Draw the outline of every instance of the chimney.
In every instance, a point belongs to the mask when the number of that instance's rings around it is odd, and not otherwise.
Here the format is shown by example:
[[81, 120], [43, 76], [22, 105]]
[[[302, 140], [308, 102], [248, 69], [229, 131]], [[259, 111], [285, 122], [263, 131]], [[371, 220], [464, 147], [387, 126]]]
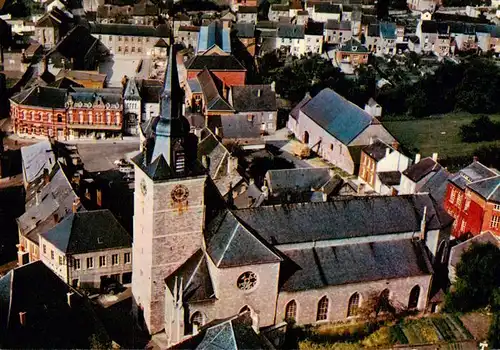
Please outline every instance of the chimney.
[[43, 173], [44, 184], [47, 185], [50, 181], [50, 177], [48, 169], [44, 168]]
[[477, 156], [473, 156], [473, 160], [474, 162], [478, 162], [478, 157]]
[[370, 137], [369, 140], [369, 145], [373, 144], [374, 139], [372, 138], [374, 137]]
[[72, 211], [73, 213], [77, 213], [80, 202], [79, 198], [76, 198], [73, 202], [72, 207]]
[[276, 83], [274, 80], [272, 83], [271, 81], [270, 87], [271, 85], [271, 89], [274, 93], [275, 91]]
[[35, 195], [35, 202], [37, 206], [41, 204], [41, 190], [37, 190], [36, 194]]
[[250, 179], [249, 177], [249, 183], [250, 185], [255, 184], [255, 179], [251, 177]]
[[57, 213], [54, 213], [53, 216], [54, 222], [56, 225], [59, 221], [59, 217]]
[[257, 97], [261, 97], [261, 89], [259, 88], [257, 92]]
[[21, 326], [25, 326], [26, 324], [26, 314], [28, 313], [24, 312], [19, 312], [19, 318]]
[[74, 302], [74, 297], [75, 293], [73, 292], [67, 292], [67, 303], [69, 307], [72, 307]]
[[215, 127], [215, 135], [219, 137], [221, 137], [221, 128], [219, 127]]
[[269, 196], [269, 188], [265, 185], [263, 185], [261, 189], [261, 190], [263, 193], [265, 199], [267, 199]]
[[388, 157], [390, 154], [390, 148], [388, 147], [386, 148], [385, 157]]
[[420, 232], [419, 236], [420, 240], [425, 240], [426, 221], [427, 210], [427, 206], [424, 207], [423, 216], [421, 222], [420, 228]]
[[222, 85], [222, 90], [223, 98], [226, 99], [227, 99], [227, 89], [226, 84], [224, 80], [222, 80], [223, 86]]
[[432, 158], [436, 163], [438, 159], [438, 153], [434, 153], [432, 154]]
[[329, 175], [332, 179], [336, 174], [336, 173], [334, 169], [332, 168], [330, 168], [329, 171]]
[[398, 150], [399, 147], [399, 143], [397, 141], [393, 141], [391, 145], [393, 149]]
[[420, 152], [419, 154], [418, 152], [415, 156], [415, 164], [419, 163], [421, 158]]
[[204, 168], [208, 169], [209, 167], [208, 156], [206, 155], [202, 155], [202, 164]]

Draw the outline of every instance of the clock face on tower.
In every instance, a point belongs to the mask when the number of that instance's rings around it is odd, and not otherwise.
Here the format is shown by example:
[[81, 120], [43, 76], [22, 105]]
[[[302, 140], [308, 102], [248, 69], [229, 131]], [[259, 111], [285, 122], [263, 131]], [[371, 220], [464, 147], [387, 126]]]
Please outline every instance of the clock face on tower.
[[171, 192], [171, 196], [173, 201], [177, 203], [179, 203], [183, 202], [187, 199], [189, 195], [189, 191], [187, 187], [179, 184], [174, 187]]

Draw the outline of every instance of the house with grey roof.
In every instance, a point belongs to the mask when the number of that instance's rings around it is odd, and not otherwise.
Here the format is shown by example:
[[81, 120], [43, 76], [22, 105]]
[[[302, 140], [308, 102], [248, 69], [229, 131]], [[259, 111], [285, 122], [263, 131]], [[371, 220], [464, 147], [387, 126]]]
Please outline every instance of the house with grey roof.
[[352, 35], [352, 30], [350, 22], [344, 21], [328, 20], [325, 25], [325, 30], [324, 28], [325, 36], [325, 43], [329, 44], [338, 45], [343, 43], [351, 39]]
[[397, 194], [400, 189], [401, 178], [402, 174], [408, 167], [411, 163], [411, 160], [399, 151], [397, 142], [391, 145], [377, 139], [370, 144], [364, 147], [361, 152], [359, 177], [377, 193], [384, 195], [390, 195]]
[[272, 4], [269, 9], [268, 16], [269, 21], [273, 21], [278, 22], [280, 18], [284, 17], [288, 17], [289, 15], [290, 6], [289, 5], [277, 4]]
[[318, 3], [312, 8], [311, 19], [316, 22], [320, 22], [325, 23], [329, 20], [333, 20], [340, 21], [342, 16], [342, 11], [340, 6], [338, 5], [325, 2]]
[[300, 56], [304, 52], [305, 36], [305, 25], [298, 25], [287, 23], [279, 23], [277, 28], [276, 45], [276, 49], [283, 50], [295, 56]]
[[110, 342], [109, 336], [89, 300], [62, 281], [45, 265], [40, 260], [14, 269], [10, 271], [0, 278], [0, 332], [0, 348], [92, 348], [91, 338], [94, 337], [103, 343]]
[[438, 172], [443, 168], [437, 161], [438, 154], [434, 153], [432, 157], [427, 157], [422, 160], [420, 154], [416, 155], [414, 163], [411, 165], [402, 173], [400, 189], [399, 194], [407, 194], [418, 193], [425, 184]]
[[24, 185], [26, 192], [25, 212], [16, 219], [18, 225], [19, 241], [18, 250], [19, 266], [39, 259], [39, 240], [38, 235], [53, 227], [73, 211], [85, 210], [81, 204], [78, 196], [75, 192], [70, 181], [67, 176], [64, 166], [55, 152], [55, 147], [46, 141], [21, 148]]
[[298, 139], [323, 158], [352, 175], [360, 161], [357, 147], [370, 145], [370, 140], [377, 138], [388, 144], [393, 144], [396, 140], [379, 121], [351, 102], [347, 100], [329, 88], [325, 88], [312, 98], [306, 96], [298, 109], [292, 110], [288, 120], [287, 127]]
[[330, 200], [335, 196], [342, 195], [354, 195], [355, 193], [348, 182], [335, 173], [332, 169], [325, 167], [319, 168], [302, 168], [270, 170], [266, 173], [264, 181], [265, 183], [266, 197], [264, 202], [266, 205], [273, 204], [285, 204], [307, 202], [324, 202]]
[[261, 133], [266, 133], [271, 134], [275, 132], [277, 127], [277, 102], [276, 93], [274, 89], [274, 85], [239, 85], [230, 87], [228, 99], [236, 114], [244, 116], [251, 122], [260, 126]]
[[71, 285], [75, 288], [103, 288], [112, 281], [127, 284], [131, 283], [132, 273], [132, 241], [130, 236], [109, 210], [97, 210], [72, 213], [48, 231], [39, 234], [40, 260], [66, 283]]

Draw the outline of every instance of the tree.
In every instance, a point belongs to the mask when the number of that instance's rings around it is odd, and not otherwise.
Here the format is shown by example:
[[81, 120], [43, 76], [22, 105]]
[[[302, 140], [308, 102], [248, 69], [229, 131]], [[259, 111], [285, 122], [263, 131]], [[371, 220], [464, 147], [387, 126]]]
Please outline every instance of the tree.
[[452, 290], [446, 295], [445, 304], [445, 309], [452, 311], [458, 311], [465, 312], [484, 307], [491, 304], [494, 299], [494, 291], [500, 287], [500, 264], [498, 264], [500, 257], [500, 249], [493, 245], [489, 244], [473, 244], [462, 256], [461, 261], [457, 264], [456, 274], [457, 278], [452, 287]]
[[459, 134], [463, 142], [472, 142], [491, 141], [495, 140], [500, 139], [500, 123], [496, 123], [491, 120], [488, 116], [481, 116], [473, 119], [471, 123], [466, 125], [461, 125]]

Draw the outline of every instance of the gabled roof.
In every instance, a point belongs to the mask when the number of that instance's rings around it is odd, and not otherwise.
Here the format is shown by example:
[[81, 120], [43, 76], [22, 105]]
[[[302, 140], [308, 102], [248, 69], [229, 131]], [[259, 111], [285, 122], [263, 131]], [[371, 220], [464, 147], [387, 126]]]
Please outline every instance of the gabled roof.
[[301, 101], [291, 110], [290, 115], [293, 119], [298, 120], [300, 109], [306, 104], [313, 98], [307, 93]]
[[357, 53], [363, 54], [364, 53], [368, 53], [369, 51], [367, 48], [354, 38], [351, 38], [343, 44], [339, 50], [340, 52]]
[[[104, 341], [109, 339], [101, 323], [97, 317], [88, 301], [66, 284], [40, 260], [14, 269], [0, 279], [0, 347], [8, 348], [91, 348], [90, 339], [93, 334]], [[20, 312], [25, 312], [26, 320], [25, 326], [20, 325]], [[68, 295], [72, 291], [72, 301], [71, 308], [68, 302]]]
[[421, 29], [422, 33], [426, 33], [433, 34], [437, 33], [438, 26], [436, 21], [431, 20], [421, 21]]
[[424, 208], [427, 207], [426, 221], [428, 230], [440, 229], [449, 225], [452, 221], [450, 217], [436, 209], [433, 199], [427, 194], [418, 194], [414, 195], [337, 198], [329, 202], [296, 204], [290, 205], [270, 206], [238, 210], [233, 213], [244, 225], [260, 235], [264, 239], [271, 244], [276, 245], [351, 238], [391, 234], [420, 232]]
[[50, 87], [53, 87], [61, 89], [67, 89], [73, 87], [82, 87], [84, 86], [80, 84], [73, 80], [69, 78], [64, 76], [65, 77], [60, 78], [49, 84]]
[[109, 210], [105, 210], [87, 211], [83, 212], [73, 213], [67, 217], [46, 233], [41, 234], [42, 237], [53, 244], [59, 250], [66, 254], [72, 255], [112, 249], [127, 248], [131, 248], [131, 237], [120, 224]]
[[363, 152], [364, 152], [376, 161], [378, 162], [386, 156], [387, 149], [388, 149], [392, 152], [393, 151], [392, 147], [391, 147], [384, 142], [378, 139], [371, 144], [363, 148]]
[[233, 109], [229, 103], [223, 98], [219, 92], [219, 89], [216, 83], [216, 80], [219, 84], [218, 78], [213, 75], [208, 69], [204, 69], [203, 71], [198, 74], [197, 78], [201, 87], [202, 91], [205, 101], [206, 107], [208, 111], [233, 111]]
[[479, 180], [468, 185], [468, 188], [475, 192], [481, 196], [488, 201], [500, 203], [500, 175], [482, 180]]
[[325, 29], [334, 30], [351, 31], [351, 23], [348, 21], [340, 21], [329, 19], [326, 24], [325, 27]]
[[65, 108], [66, 96], [66, 90], [50, 87], [35, 86], [27, 90], [21, 92], [11, 98], [14, 102], [23, 105], [40, 107], [47, 108], [57, 108], [61, 109]]
[[233, 30], [236, 36], [240, 38], [254, 38], [255, 36], [255, 25], [252, 23], [244, 23], [240, 22], [233, 25]]
[[270, 85], [240, 85], [240, 86], [231, 86], [231, 102], [234, 109], [239, 112], [248, 112], [271, 111], [277, 111], [277, 107], [276, 94]]
[[254, 6], [239, 6], [238, 9], [238, 13], [249, 14], [257, 14], [258, 12], [258, 7]]
[[325, 88], [301, 108], [301, 111], [329, 133], [346, 145], [355, 139], [359, 134], [376, 120], [376, 119], [354, 104], [341, 96], [329, 88]]
[[174, 296], [179, 297], [178, 291], [175, 290], [177, 278], [177, 287], [180, 288], [181, 281], [183, 283], [182, 287], [183, 293], [182, 297], [184, 302], [198, 302], [211, 300], [215, 300], [215, 293], [213, 285], [205, 255], [201, 249], [193, 254], [187, 261], [165, 279], [166, 284]]
[[42, 141], [32, 145], [21, 147], [21, 153], [23, 172], [27, 185], [42, 175], [45, 168], [50, 174], [53, 168], [57, 165], [55, 155], [50, 142], [48, 141]]
[[230, 32], [228, 28], [224, 28], [220, 22], [215, 21], [206, 26], [202, 26], [200, 29], [198, 41], [198, 52], [204, 52], [208, 50], [216, 45], [223, 51], [230, 54], [231, 53]]
[[460, 188], [465, 189], [467, 185], [473, 182], [495, 176], [500, 175], [497, 171], [489, 168], [477, 161], [472, 161], [474, 162], [457, 172], [449, 181], [454, 184]]
[[496, 247], [500, 249], [500, 240], [498, 236], [489, 231], [486, 231], [465, 241], [465, 242], [460, 243], [455, 246], [451, 248], [450, 255], [450, 266], [456, 267], [460, 261], [463, 253], [467, 251], [473, 244], [492, 244], [496, 246]]
[[311, 191], [312, 189], [317, 190], [324, 186], [332, 177], [330, 173], [330, 169], [325, 167], [326, 168], [301, 168], [289, 169], [269, 170], [266, 175], [266, 178], [268, 182], [268, 186], [271, 193], [277, 193], [285, 191]]
[[302, 25], [298, 25], [287, 23], [279, 23], [278, 26], [277, 32], [277, 36], [281, 38], [290, 38], [303, 39], [305, 34], [305, 27]]
[[207, 252], [216, 266], [220, 268], [281, 262], [281, 258], [275, 253], [264, 243], [239, 222], [232, 212], [226, 211], [212, 226], [209, 230], [210, 232], [210, 238], [207, 243]]
[[401, 180], [401, 172], [397, 171], [386, 171], [384, 172], [378, 172], [377, 175], [380, 179], [381, 183], [387, 186], [395, 186], [400, 184]]
[[192, 58], [186, 62], [186, 70], [202, 70], [206, 68], [211, 71], [246, 71], [243, 65], [232, 55], [221, 56], [217, 55], [213, 55], [208, 56], [204, 55], [197, 55]]
[[328, 3], [324, 2], [326, 3], [321, 3], [314, 6], [314, 12], [317, 13], [341, 13], [341, 9], [339, 5], [336, 5]]
[[114, 24], [92, 23], [90, 25], [90, 31], [92, 34], [111, 35], [134, 36], [147, 37], [151, 37], [168, 38], [170, 35], [170, 29], [164, 25], [156, 27], [146, 25], [124, 24], [112, 23]]
[[406, 278], [416, 276], [432, 275], [433, 270], [427, 256], [426, 248], [423, 242], [406, 239], [401, 240], [311, 248], [292, 250], [285, 250], [284, 254], [294, 263], [284, 264], [282, 276], [291, 276], [283, 281], [279, 291], [293, 292], [297, 291], [323, 288], [329, 286], [341, 285], [398, 278]]
[[323, 36], [324, 28], [324, 23], [320, 22], [309, 22], [305, 29], [305, 35], [312, 35], [319, 36]]
[[404, 175], [414, 182], [418, 182], [431, 173], [439, 171], [442, 168], [440, 164], [432, 159], [431, 157], [427, 157], [412, 165], [406, 169], [403, 173]]

